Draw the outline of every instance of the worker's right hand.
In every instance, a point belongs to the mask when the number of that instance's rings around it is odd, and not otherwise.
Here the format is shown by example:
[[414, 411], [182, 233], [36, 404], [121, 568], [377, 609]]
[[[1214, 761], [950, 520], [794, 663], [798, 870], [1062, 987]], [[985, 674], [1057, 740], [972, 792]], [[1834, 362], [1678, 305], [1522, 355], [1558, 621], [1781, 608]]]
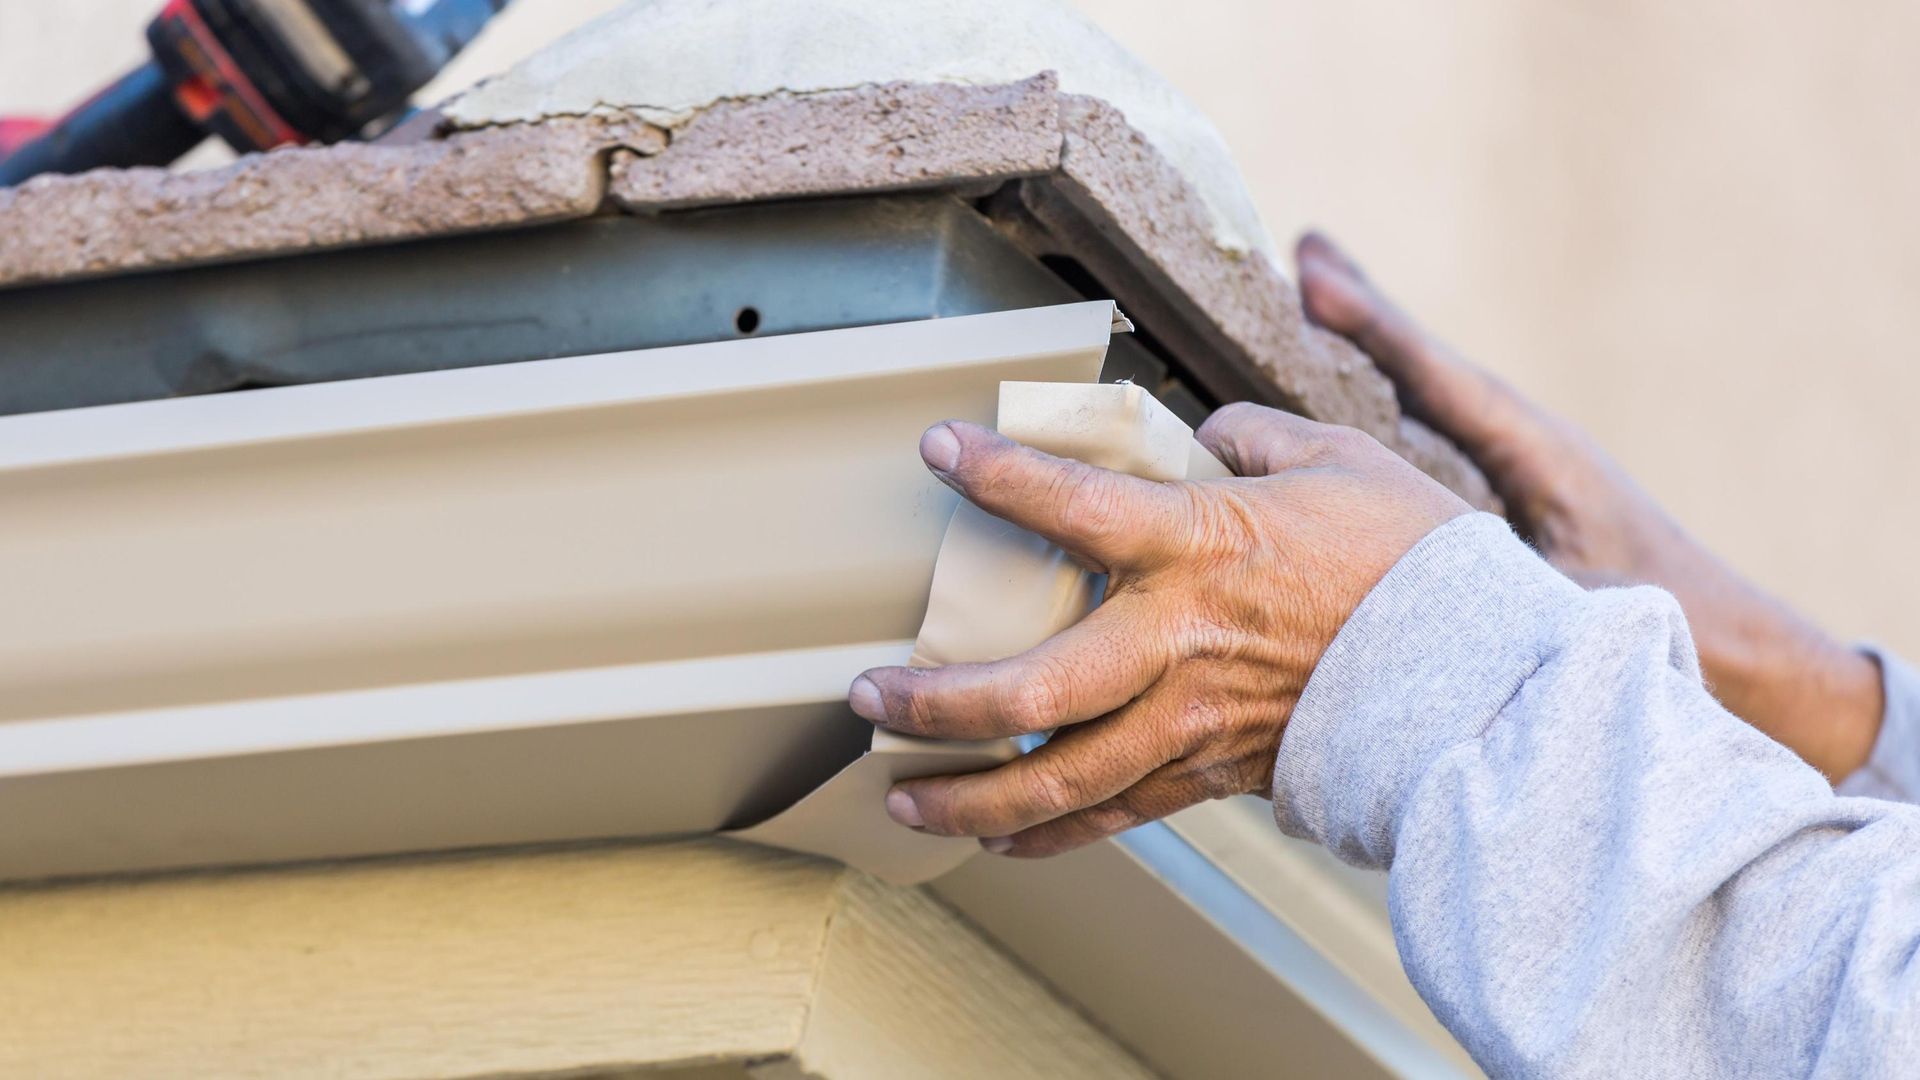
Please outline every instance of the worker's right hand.
[[1505, 501], [1514, 524], [1556, 568], [1584, 585], [1655, 584], [1675, 594], [1688, 618], [1710, 687], [1729, 710], [1788, 746], [1835, 781], [1865, 764], [1877, 736], [1883, 705], [1877, 663], [1835, 641], [1736, 574], [1690, 537], [1583, 432], [1531, 403], [1503, 382], [1463, 360], [1388, 300], [1344, 253], [1322, 235], [1307, 234], [1295, 252], [1304, 304], [1312, 321], [1355, 342], [1397, 386], [1403, 409], [1450, 437], [1473, 458]]
[[980, 837], [986, 849], [1025, 858], [1060, 853], [1215, 797], [1269, 792], [1283, 731], [1321, 656], [1362, 600], [1423, 537], [1471, 508], [1369, 436], [1244, 402], [1222, 408], [1195, 435], [1234, 474], [1234, 478], [1158, 483], [1041, 453], [976, 425], [951, 420], [927, 430], [920, 453], [935, 474], [987, 513], [1051, 540], [1087, 569], [1108, 575], [1104, 600], [1079, 622], [1025, 653], [992, 662], [870, 669], [850, 686], [849, 703], [858, 715], [900, 734], [947, 739], [980, 739], [1053, 732], [1044, 745], [995, 769], [963, 775], [904, 779], [886, 795], [887, 812], [899, 823], [938, 835]]

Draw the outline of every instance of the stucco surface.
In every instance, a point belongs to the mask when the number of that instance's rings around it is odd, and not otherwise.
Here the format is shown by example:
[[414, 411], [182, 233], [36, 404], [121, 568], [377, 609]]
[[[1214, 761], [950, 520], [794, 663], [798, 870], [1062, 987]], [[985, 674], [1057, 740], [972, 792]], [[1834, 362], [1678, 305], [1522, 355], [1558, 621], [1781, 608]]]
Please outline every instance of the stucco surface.
[[1063, 90], [1112, 102], [1179, 169], [1197, 194], [1216, 242], [1231, 251], [1273, 250], [1227, 146], [1202, 112], [1090, 20], [1058, 0], [650, 0], [632, 0], [450, 103], [446, 114], [460, 126], [474, 127], [611, 111], [633, 114], [673, 129], [718, 102], [904, 82], [989, 86], [1018, 82], [1045, 71], [1056, 72]]
[[987, 182], [1054, 171], [1060, 164], [1062, 136], [1053, 78], [1045, 76], [1005, 86], [968, 87], [940, 84], [897, 83], [851, 91], [777, 95], [731, 102], [706, 111], [672, 133], [672, 154], [635, 147], [616, 154], [612, 162], [610, 195], [623, 209], [649, 210], [767, 198], [913, 188], [967, 181]]
[[102, 170], [76, 177], [40, 177], [15, 188], [0, 188], [0, 285], [191, 264], [560, 220], [592, 214], [602, 203], [606, 186], [603, 153], [617, 146], [655, 153], [667, 144], [662, 132], [644, 123], [606, 117], [560, 121], [540, 128], [502, 128], [399, 146], [348, 144], [322, 149], [290, 149], [250, 156], [216, 170], [180, 173], [157, 169]]

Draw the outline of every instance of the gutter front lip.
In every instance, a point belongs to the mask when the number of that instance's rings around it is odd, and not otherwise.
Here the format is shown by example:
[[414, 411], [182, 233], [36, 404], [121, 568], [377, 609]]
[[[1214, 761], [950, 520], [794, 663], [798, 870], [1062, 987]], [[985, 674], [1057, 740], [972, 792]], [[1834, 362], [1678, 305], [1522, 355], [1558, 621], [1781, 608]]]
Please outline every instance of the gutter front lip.
[[45, 719], [0, 722], [0, 779], [485, 733], [689, 715], [703, 712], [842, 702], [847, 690], [843, 672], [904, 663], [914, 643], [903, 640], [664, 661], [581, 670], [506, 676]]

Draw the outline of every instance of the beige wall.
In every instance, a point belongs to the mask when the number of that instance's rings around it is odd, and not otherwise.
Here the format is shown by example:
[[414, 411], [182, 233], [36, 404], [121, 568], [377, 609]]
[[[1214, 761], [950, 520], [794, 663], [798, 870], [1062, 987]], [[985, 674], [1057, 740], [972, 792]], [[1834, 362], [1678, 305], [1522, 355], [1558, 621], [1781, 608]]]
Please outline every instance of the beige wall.
[[[1781, 0], [1633, 0], [1545, 4], [1505, 0], [1081, 0], [1082, 6], [1164, 71], [1213, 115], [1236, 149], [1277, 236], [1316, 222], [1345, 237], [1410, 304], [1469, 351], [1591, 429], [1712, 545], [1843, 634], [1871, 636], [1920, 654], [1920, 564], [1904, 558], [1920, 513], [1906, 470], [1920, 459], [1920, 429], [1906, 418], [1920, 378], [1910, 341], [1920, 329], [1920, 130], [1912, 122], [1920, 69], [1910, 58], [1920, 6], [1881, 0], [1824, 6]], [[0, 3], [0, 107], [56, 109], [139, 55], [138, 25], [159, 0], [66, 0], [59, 4]], [[523, 0], [451, 77], [472, 78], [615, 0]]]

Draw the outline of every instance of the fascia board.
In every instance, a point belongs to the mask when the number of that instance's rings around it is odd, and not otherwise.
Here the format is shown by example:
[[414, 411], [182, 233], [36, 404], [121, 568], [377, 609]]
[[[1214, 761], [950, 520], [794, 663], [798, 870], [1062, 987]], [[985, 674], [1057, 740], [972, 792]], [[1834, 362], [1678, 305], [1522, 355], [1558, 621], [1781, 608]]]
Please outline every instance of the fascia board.
[[948, 416], [991, 424], [1003, 380], [1092, 380], [1114, 325], [1111, 303], [1089, 303], [984, 316], [3, 418], [0, 425], [0, 723], [0, 877], [19, 878], [608, 836], [708, 832], [778, 811], [858, 754], [871, 729], [844, 708], [845, 685], [860, 669], [905, 658], [955, 497], [925, 471], [913, 449], [921, 429]]
[[[1405, 983], [1355, 974], [1378, 963], [1378, 940], [1328, 934], [1291, 897], [1296, 890], [1317, 891], [1330, 885], [1327, 867], [1299, 857], [1276, 832], [1244, 835], [1223, 819], [1244, 817], [1247, 808], [1230, 802], [1206, 804], [1077, 851], [1047, 860], [974, 859], [931, 885], [934, 892], [989, 933], [1166, 1075], [1182, 1080], [1264, 1075], [1278, 1068], [1303, 1076], [1384, 1077], [1459, 1080], [1481, 1074]], [[1358, 901], [1356, 920], [1384, 919], [1384, 912]]]
[[[1433, 1044], [1460, 1051], [1408, 981], [1399, 958], [1387, 907], [1386, 874], [1349, 866], [1316, 844], [1276, 835], [1271, 803], [1248, 796], [1191, 808], [1164, 820], [1172, 835], [1213, 863], [1236, 890], [1260, 905], [1336, 966], [1342, 977], [1363, 990], [1401, 1024]], [[1458, 1063], [1469, 1064], [1461, 1052]]]

